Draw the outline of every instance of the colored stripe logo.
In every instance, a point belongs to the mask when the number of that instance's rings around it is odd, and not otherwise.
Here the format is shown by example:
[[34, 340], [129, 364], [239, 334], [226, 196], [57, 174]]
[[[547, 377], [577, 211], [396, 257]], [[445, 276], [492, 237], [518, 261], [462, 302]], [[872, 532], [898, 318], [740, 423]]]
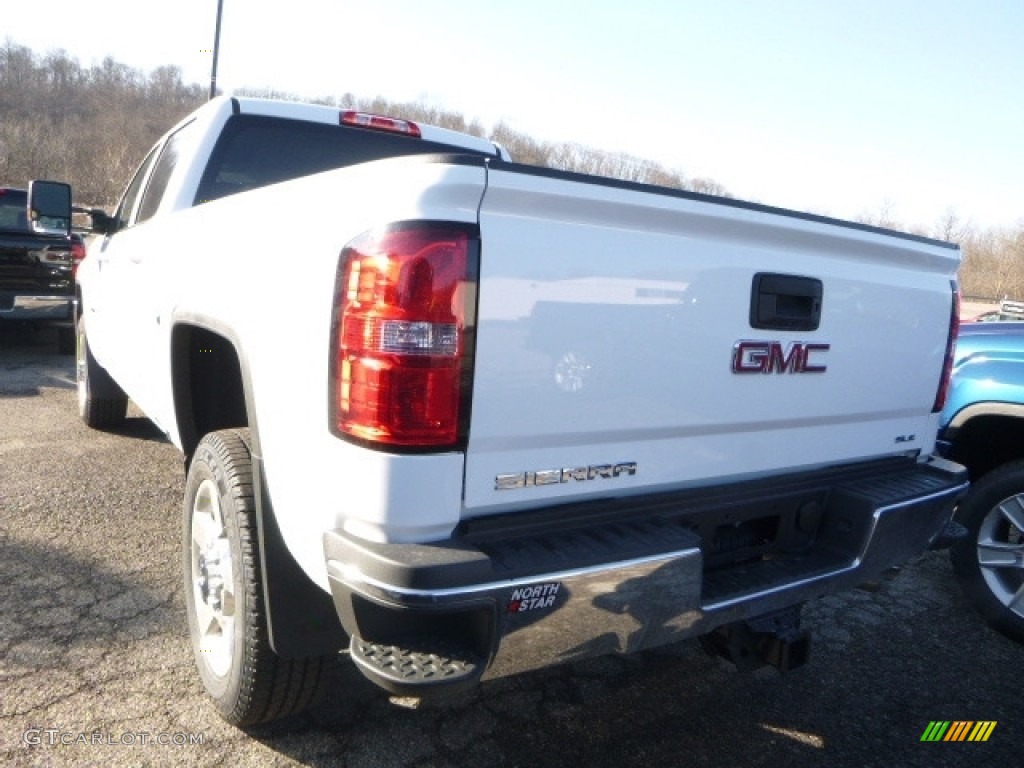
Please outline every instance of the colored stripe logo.
[[954, 742], [970, 741], [975, 742], [988, 741], [998, 721], [931, 721], [919, 740], [925, 742], [949, 741]]

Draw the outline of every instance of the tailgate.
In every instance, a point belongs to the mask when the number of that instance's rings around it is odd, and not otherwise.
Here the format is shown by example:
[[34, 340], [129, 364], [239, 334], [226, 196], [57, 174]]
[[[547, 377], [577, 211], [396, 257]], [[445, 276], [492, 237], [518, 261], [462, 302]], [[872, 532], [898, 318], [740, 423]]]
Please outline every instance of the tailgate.
[[[482, 246], [476, 362], [465, 483], [466, 517], [598, 497], [624, 496], [744, 479], [933, 448], [936, 417], [931, 413], [944, 358], [959, 251], [955, 246], [746, 204], [723, 202], [565, 175], [492, 168], [480, 213]], [[752, 327], [752, 303], [763, 308], [758, 328]]]
[[0, 290], [11, 300], [15, 294], [38, 294], [71, 293], [71, 256], [70, 247], [66, 239], [57, 237], [52, 238], [13, 230], [0, 230]]

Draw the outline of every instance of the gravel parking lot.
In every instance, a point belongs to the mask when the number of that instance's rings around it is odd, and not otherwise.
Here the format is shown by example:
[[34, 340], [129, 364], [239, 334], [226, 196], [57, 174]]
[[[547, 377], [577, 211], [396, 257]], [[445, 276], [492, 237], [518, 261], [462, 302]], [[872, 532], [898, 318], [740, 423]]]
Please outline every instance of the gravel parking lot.
[[[958, 590], [945, 553], [924, 554], [891, 580], [816, 602], [804, 611], [815, 642], [809, 665], [783, 677], [768, 668], [745, 675], [687, 643], [633, 657], [601, 659], [493, 683], [442, 705], [390, 700], [340, 658], [333, 692], [323, 706], [287, 724], [247, 734], [221, 723], [205, 700], [193, 668], [185, 624], [178, 549], [183, 476], [179, 454], [138, 411], [117, 435], [90, 431], [77, 421], [72, 359], [57, 355], [51, 335], [0, 334], [0, 764], [17, 766], [71, 765], [386, 766], [903, 766], [1020, 765], [1024, 748], [1024, 705], [1019, 676], [1024, 648], [991, 631], [976, 617]], [[997, 722], [987, 743], [921, 743], [922, 733], [935, 720]]]

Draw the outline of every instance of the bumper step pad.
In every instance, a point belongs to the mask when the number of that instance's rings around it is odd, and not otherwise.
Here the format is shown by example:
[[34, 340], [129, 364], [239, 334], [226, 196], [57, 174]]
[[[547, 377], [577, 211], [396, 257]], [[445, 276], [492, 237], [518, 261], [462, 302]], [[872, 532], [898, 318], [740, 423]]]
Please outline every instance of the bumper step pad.
[[366, 641], [353, 635], [350, 644], [350, 655], [362, 673], [374, 683], [397, 695], [415, 696], [427, 693], [428, 689], [443, 687], [446, 693], [475, 685], [483, 672], [483, 660], [468, 648], [444, 639], [424, 637], [410, 638], [415, 647]]

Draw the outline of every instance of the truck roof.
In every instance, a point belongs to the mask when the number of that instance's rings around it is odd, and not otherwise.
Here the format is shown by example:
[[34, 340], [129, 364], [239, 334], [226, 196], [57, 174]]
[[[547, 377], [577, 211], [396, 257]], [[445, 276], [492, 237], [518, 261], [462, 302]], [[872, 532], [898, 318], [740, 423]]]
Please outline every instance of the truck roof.
[[[239, 114], [246, 114], [293, 119], [332, 125], [337, 125], [341, 117], [350, 110], [346, 108], [308, 103], [246, 97], [231, 97], [234, 113]], [[453, 147], [497, 156], [499, 151], [494, 143], [482, 138], [456, 131], [416, 122], [420, 134], [423, 139], [449, 145]]]

